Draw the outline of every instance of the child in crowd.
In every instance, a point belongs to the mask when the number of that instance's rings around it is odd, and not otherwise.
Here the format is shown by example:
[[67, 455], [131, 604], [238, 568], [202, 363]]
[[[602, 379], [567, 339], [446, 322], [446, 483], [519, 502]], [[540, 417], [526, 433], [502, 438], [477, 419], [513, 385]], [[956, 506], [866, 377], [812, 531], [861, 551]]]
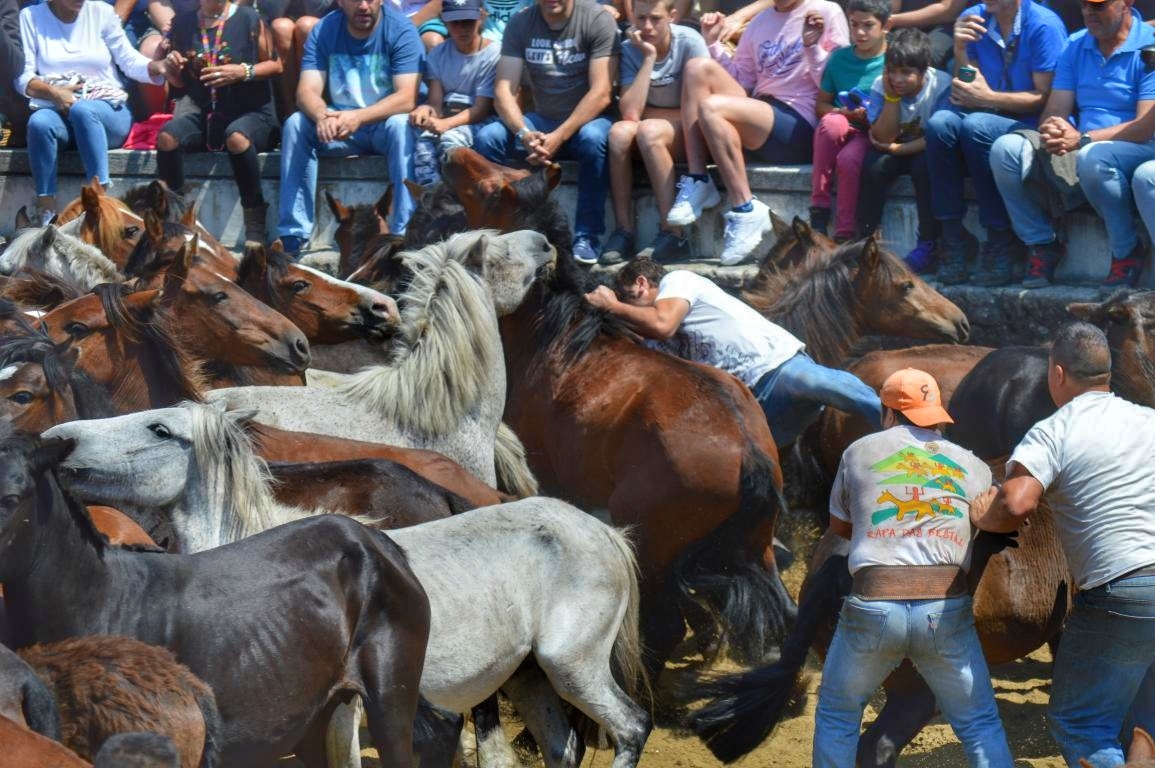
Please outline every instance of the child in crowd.
[[494, 80], [501, 46], [481, 37], [482, 13], [480, 0], [443, 0], [441, 16], [451, 38], [432, 49], [426, 61], [427, 102], [416, 107], [409, 115], [414, 129], [437, 135], [437, 159], [443, 162], [447, 152], [454, 147], [472, 147], [476, 131], [493, 119]]
[[679, 228], [666, 223], [666, 217], [673, 204], [675, 191], [675, 160], [685, 159], [680, 107], [683, 69], [689, 59], [710, 57], [705, 42], [699, 33], [689, 27], [673, 24], [677, 17], [672, 0], [635, 0], [633, 23], [622, 46], [620, 111], [623, 118], [612, 126], [609, 139], [610, 183], [616, 228], [601, 255], [601, 263], [612, 264], [635, 256], [635, 236], [630, 202], [633, 185], [632, 156], [636, 148], [644, 163], [657, 201], [660, 231], [646, 254], [661, 264], [689, 257], [689, 247]]
[[883, 72], [887, 25], [891, 13], [889, 0], [851, 0], [848, 6], [850, 34], [853, 45], [833, 51], [824, 69], [815, 109], [819, 122], [815, 133], [810, 218], [812, 228], [826, 235], [831, 215], [831, 188], [836, 169], [838, 180], [837, 213], [835, 217], [834, 238], [840, 241], [854, 238], [860, 179], [864, 159], [871, 145], [867, 112], [870, 91], [875, 81]]
[[931, 210], [930, 180], [926, 161], [924, 127], [933, 113], [942, 108], [949, 108], [951, 77], [945, 72], [931, 67], [932, 52], [929, 37], [920, 29], [901, 29], [893, 35], [886, 50], [884, 73], [873, 84], [868, 111], [871, 146], [864, 164], [858, 208], [859, 237], [869, 235], [880, 226], [888, 189], [898, 176], [909, 174], [914, 184], [919, 218], [918, 245], [906, 260], [919, 263], [931, 260], [937, 241], [940, 227]]

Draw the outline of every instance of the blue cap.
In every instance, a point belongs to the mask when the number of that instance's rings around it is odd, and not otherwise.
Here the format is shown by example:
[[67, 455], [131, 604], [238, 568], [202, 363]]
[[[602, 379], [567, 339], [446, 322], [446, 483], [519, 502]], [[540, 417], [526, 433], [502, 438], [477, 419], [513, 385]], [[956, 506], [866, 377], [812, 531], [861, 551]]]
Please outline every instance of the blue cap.
[[477, 20], [481, 18], [481, 0], [443, 0], [442, 4], [441, 19], [446, 22], [469, 20]]

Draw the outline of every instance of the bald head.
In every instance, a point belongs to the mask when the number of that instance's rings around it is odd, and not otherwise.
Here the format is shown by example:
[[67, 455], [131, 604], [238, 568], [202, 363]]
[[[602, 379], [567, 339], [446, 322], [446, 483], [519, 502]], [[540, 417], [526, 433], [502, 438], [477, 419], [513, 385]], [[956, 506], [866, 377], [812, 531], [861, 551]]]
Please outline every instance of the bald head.
[[1057, 332], [1051, 345], [1050, 358], [1052, 363], [1062, 367], [1068, 377], [1075, 383], [1088, 387], [1102, 386], [1109, 383], [1111, 367], [1111, 354], [1106, 336], [1100, 328], [1087, 322], [1078, 321], [1065, 324]]

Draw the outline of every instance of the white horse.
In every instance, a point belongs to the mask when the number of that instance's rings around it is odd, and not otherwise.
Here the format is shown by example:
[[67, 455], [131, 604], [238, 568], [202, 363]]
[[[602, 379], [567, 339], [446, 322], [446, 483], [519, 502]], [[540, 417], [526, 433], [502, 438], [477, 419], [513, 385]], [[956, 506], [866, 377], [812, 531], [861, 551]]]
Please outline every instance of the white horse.
[[77, 237], [65, 233], [52, 224], [41, 228], [26, 229], [20, 232], [0, 255], [0, 273], [13, 274], [25, 268], [31, 267], [74, 283], [89, 291], [98, 284], [123, 282], [124, 278], [117, 269], [116, 265], [97, 248], [82, 241]]
[[[541, 745], [548, 766], [577, 766], [582, 746], [573, 742], [558, 694], [604, 728], [615, 746], [614, 768], [635, 767], [650, 727], [649, 717], [615, 681], [614, 668], [630, 691], [642, 675], [637, 621], [638, 585], [632, 548], [623, 534], [560, 500], [534, 497], [388, 533], [402, 549], [429, 596], [432, 623], [421, 687], [426, 699], [447, 710], [464, 713], [503, 686]], [[252, 414], [225, 413], [215, 406], [187, 403], [179, 407], [57, 425], [44, 436], [75, 439], [77, 445], [60, 469], [63, 483], [90, 503], [162, 510], [183, 550], [194, 552], [221, 545], [316, 512], [277, 505], [268, 489], [268, 475], [240, 423]], [[532, 653], [538, 667], [521, 666]]]
[[555, 257], [547, 238], [530, 230], [501, 235], [488, 230], [457, 235], [442, 243], [400, 255], [411, 276], [408, 288], [398, 299], [403, 326], [393, 345], [393, 364], [372, 367], [352, 376], [343, 387], [238, 387], [207, 392], [206, 400], [226, 402], [231, 409], [256, 409], [259, 422], [286, 429], [438, 451], [454, 459], [479, 478], [495, 486], [494, 445], [506, 395], [506, 375], [497, 317], [515, 310], [532, 284], [537, 269]]

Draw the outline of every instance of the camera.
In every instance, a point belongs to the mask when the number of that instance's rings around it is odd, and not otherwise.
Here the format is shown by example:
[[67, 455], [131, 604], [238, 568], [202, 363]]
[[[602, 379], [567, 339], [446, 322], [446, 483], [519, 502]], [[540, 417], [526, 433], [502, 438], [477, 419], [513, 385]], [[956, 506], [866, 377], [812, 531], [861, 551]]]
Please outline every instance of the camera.
[[[204, 68], [212, 65], [211, 57], [204, 52], [190, 50], [185, 53], [186, 61], [183, 68], [184, 72], [194, 80], [199, 79], [201, 72]], [[226, 50], [217, 55], [216, 65], [220, 66], [232, 63], [232, 58], [230, 53]]]
[[966, 83], [974, 82], [977, 76], [977, 68], [970, 66], [963, 66], [958, 69], [957, 77], [963, 82], [968, 82]]

